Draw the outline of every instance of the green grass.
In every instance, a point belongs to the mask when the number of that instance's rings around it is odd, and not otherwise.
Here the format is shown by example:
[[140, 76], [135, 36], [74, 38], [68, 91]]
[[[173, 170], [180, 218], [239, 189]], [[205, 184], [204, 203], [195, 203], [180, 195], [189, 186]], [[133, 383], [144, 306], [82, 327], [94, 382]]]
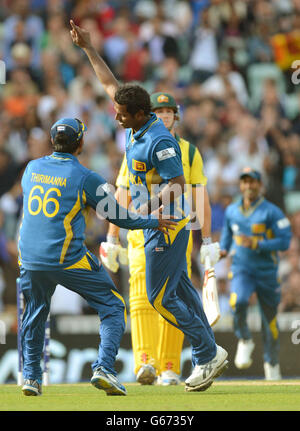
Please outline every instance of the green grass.
[[26, 397], [21, 393], [21, 388], [15, 385], [0, 385], [0, 411], [7, 411], [300, 411], [300, 380], [279, 382], [249, 381], [232, 381], [216, 382], [206, 392], [186, 393], [183, 385], [170, 387], [152, 386], [142, 386], [135, 384], [127, 384], [126, 387], [128, 392], [128, 396], [109, 397], [102, 391], [97, 390], [89, 384], [69, 384], [51, 385], [43, 388], [43, 397]]

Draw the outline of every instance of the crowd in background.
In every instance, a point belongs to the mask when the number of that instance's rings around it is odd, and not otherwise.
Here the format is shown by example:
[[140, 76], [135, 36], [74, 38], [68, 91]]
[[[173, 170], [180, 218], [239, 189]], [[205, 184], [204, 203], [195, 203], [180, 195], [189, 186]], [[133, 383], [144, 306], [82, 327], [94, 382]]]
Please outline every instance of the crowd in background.
[[[17, 240], [22, 204], [20, 180], [24, 168], [29, 160], [51, 153], [49, 131], [52, 124], [61, 117], [78, 117], [87, 125], [84, 152], [79, 160], [114, 184], [124, 152], [124, 132], [115, 121], [112, 103], [107, 99], [83, 51], [73, 45], [69, 32], [69, 19], [91, 32], [93, 44], [121, 82], [137, 81], [150, 92], [165, 91], [174, 95], [180, 109], [180, 120], [177, 125], [177, 133], [199, 148], [203, 158], [212, 208], [212, 227], [214, 241], [219, 238], [226, 206], [239, 195], [239, 172], [247, 165], [262, 172], [265, 196], [284, 210], [292, 223], [293, 237], [289, 251], [281, 254], [279, 273], [282, 283], [282, 298], [279, 311], [300, 311], [300, 74], [297, 70], [297, 59], [300, 65], [300, 0], [111, 0], [2, 0], [0, 11], [0, 56], [6, 67], [6, 83], [0, 86], [0, 311], [14, 310], [16, 301], [15, 282], [18, 273]], [[106, 238], [107, 224], [91, 213], [88, 219], [86, 237], [88, 247], [98, 256], [99, 243]], [[217, 268], [218, 283], [222, 310], [229, 313], [228, 300], [227, 261], [221, 261]], [[197, 288], [201, 287], [201, 271], [198, 258], [200, 234], [194, 231], [193, 279]], [[127, 272], [116, 279], [120, 291], [126, 296]]]

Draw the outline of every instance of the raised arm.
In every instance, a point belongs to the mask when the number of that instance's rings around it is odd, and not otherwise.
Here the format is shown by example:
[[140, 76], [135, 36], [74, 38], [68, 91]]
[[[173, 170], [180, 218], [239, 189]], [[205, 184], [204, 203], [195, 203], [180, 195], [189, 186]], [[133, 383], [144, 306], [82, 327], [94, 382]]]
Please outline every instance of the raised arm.
[[113, 101], [116, 92], [119, 86], [119, 84], [112, 72], [103, 60], [91, 43], [91, 39], [90, 34], [87, 30], [83, 29], [78, 26], [70, 19], [71, 30], [70, 31], [71, 37], [74, 43], [81, 48], [82, 48], [88, 57], [97, 77], [103, 86], [104, 90]]

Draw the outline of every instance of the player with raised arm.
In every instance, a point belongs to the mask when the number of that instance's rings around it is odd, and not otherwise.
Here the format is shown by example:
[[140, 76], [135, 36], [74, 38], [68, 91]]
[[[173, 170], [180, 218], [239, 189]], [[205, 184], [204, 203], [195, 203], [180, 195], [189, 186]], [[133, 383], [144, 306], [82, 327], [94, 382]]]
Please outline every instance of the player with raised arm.
[[276, 318], [277, 310], [280, 300], [280, 287], [277, 276], [278, 264], [278, 252], [288, 250], [291, 238], [291, 230], [289, 220], [278, 207], [265, 199], [261, 193], [262, 185], [260, 173], [252, 168], [245, 168], [240, 175], [240, 181], [241, 199], [226, 208], [225, 219], [220, 242], [222, 258], [229, 253], [232, 258], [231, 273], [231, 293], [230, 302], [234, 315], [234, 331], [239, 341], [235, 358], [235, 364], [238, 369], [248, 369], [252, 363], [251, 355], [255, 346], [247, 323], [247, 312], [250, 296], [256, 291], [262, 319], [262, 328], [264, 352], [264, 371], [266, 380], [281, 380], [281, 374], [279, 360], [279, 331]]
[[[23, 216], [19, 241], [20, 287], [25, 299], [26, 305], [22, 321], [21, 334], [23, 357], [24, 394], [28, 396], [42, 395], [41, 379], [42, 373], [40, 362], [44, 343], [45, 325], [49, 312], [51, 299], [57, 285], [60, 284], [82, 296], [97, 311], [101, 321], [100, 330], [100, 341], [98, 357], [92, 365], [93, 374], [91, 382], [97, 389], [102, 389], [109, 395], [126, 395], [126, 389], [117, 379], [114, 364], [126, 323], [126, 313], [125, 302], [106, 271], [84, 244], [85, 216], [88, 209], [93, 208], [102, 216], [121, 227], [135, 229], [147, 228], [161, 230], [162, 234], [176, 226], [176, 222], [164, 219], [160, 210], [157, 216], [141, 217], [120, 206], [108, 190], [106, 181], [100, 176], [81, 165], [77, 157], [81, 153], [84, 143], [83, 137], [85, 126], [79, 119], [63, 118], [55, 123], [51, 129], [51, 140], [54, 151], [51, 155], [29, 162], [22, 178], [23, 200]], [[104, 206], [108, 211], [103, 211]]]
[[[140, 384], [153, 384], [157, 376], [157, 383], [163, 385], [175, 385], [180, 383], [180, 360], [184, 336], [183, 332], [179, 330], [161, 317], [148, 301], [146, 289], [144, 235], [142, 230], [128, 231], [128, 253], [130, 277], [129, 282], [130, 286], [129, 297], [132, 345], [134, 356], [134, 372]], [[201, 156], [197, 148], [177, 135], [175, 131], [175, 125], [179, 117], [178, 107], [172, 95], [164, 92], [160, 92], [150, 95], [152, 110], [164, 123], [167, 128], [177, 141], [180, 147], [183, 169], [186, 183], [191, 185], [191, 192], [193, 196], [193, 202], [201, 203], [201, 205], [194, 205], [198, 218], [203, 223], [202, 230], [203, 244], [201, 248], [201, 261], [203, 264], [208, 253], [212, 266], [219, 260], [219, 243], [211, 243], [211, 210], [206, 186], [207, 180], [203, 172], [203, 164]], [[116, 272], [119, 267], [118, 258], [121, 263], [126, 263], [127, 249], [120, 246], [118, 226], [110, 224], [107, 236], [107, 242], [101, 244], [100, 253], [102, 261], [111, 271]], [[125, 155], [116, 183], [117, 188], [116, 199], [126, 205], [129, 201], [129, 174]], [[191, 229], [186, 254], [188, 275], [191, 279], [191, 256], [193, 245], [193, 238]]]
[[180, 147], [175, 139], [151, 110], [150, 96], [141, 86], [130, 84], [120, 85], [112, 73], [92, 45], [89, 33], [77, 26], [71, 20], [71, 35], [73, 42], [84, 50], [106, 92], [113, 101], [117, 120], [126, 130], [126, 160], [129, 173], [130, 194], [134, 208], [143, 213], [148, 213], [151, 208], [159, 206], [161, 202], [170, 202], [165, 209], [168, 213], [175, 213], [180, 217], [175, 230], [166, 235], [157, 233], [150, 229], [144, 230], [145, 248], [146, 288], [148, 298], [151, 304], [166, 320], [184, 333], [192, 345], [192, 356], [193, 372], [186, 382], [186, 391], [199, 391], [206, 390], [227, 366], [227, 352], [221, 347], [216, 345], [214, 335], [205, 315], [200, 298], [188, 276], [185, 256], [189, 237], [190, 217], [185, 211], [184, 190], [185, 182], [182, 165]]

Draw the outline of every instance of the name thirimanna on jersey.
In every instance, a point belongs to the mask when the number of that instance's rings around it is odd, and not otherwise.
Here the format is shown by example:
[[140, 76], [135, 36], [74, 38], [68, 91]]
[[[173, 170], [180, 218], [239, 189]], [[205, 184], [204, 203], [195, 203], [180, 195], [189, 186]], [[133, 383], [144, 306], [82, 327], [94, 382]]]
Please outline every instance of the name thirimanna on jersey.
[[[54, 152], [52, 155], [31, 161], [27, 166], [22, 178], [23, 200], [23, 217], [20, 229], [19, 246], [19, 257], [20, 265], [29, 270], [67, 269], [81, 261], [80, 268], [88, 269], [89, 265], [87, 259], [88, 250], [84, 243], [85, 237], [85, 217], [89, 208], [93, 208], [105, 218], [121, 227], [129, 229], [154, 228], [158, 227], [158, 220], [153, 217], [140, 217], [119, 206], [114, 197], [107, 189], [107, 182], [99, 175], [84, 167], [75, 156], [65, 153]], [[108, 207], [108, 212], [104, 213], [103, 207]]]

